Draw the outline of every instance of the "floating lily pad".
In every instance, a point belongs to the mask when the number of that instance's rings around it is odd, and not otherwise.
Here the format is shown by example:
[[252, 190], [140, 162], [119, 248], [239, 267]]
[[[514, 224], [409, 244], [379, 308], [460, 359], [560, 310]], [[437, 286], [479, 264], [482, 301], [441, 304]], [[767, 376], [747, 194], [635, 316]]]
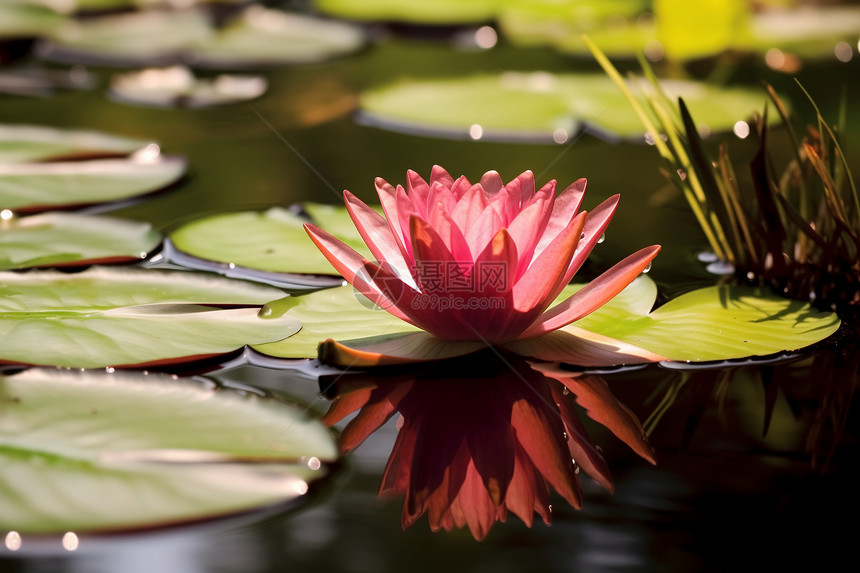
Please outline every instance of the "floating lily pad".
[[65, 17], [50, 9], [48, 7], [14, 2], [0, 3], [0, 40], [22, 38], [33, 38], [42, 36], [51, 32], [64, 22]]
[[[451, 79], [402, 81], [365, 92], [361, 97], [362, 121], [384, 128], [457, 138], [475, 138], [511, 141], [566, 142], [582, 123], [592, 131], [609, 136], [642, 140], [644, 133], [641, 123], [611, 79], [603, 75], [589, 75], [508, 72], [500, 74], [486, 74]], [[720, 87], [692, 81], [665, 81], [660, 83], [671, 98], [683, 97], [694, 116], [713, 131], [730, 131], [737, 121], [749, 118], [763, 107], [766, 97], [760, 90]]]
[[201, 11], [166, 12], [151, 11], [121, 14], [68, 22], [57, 30], [40, 48], [39, 54], [48, 60], [99, 65], [130, 66], [164, 66], [185, 62], [190, 65], [211, 68], [267, 66], [318, 61], [355, 51], [365, 44], [366, 36], [362, 29], [351, 24], [273, 10], [256, 5], [249, 7], [223, 28], [215, 29], [209, 19]]
[[802, 57], [816, 58], [833, 57], [835, 46], [842, 40], [856, 48], [860, 33], [860, 5], [827, 7], [813, 6], [806, 6], [793, 10], [763, 12], [754, 16], [750, 22], [749, 37], [742, 40], [740, 48], [752, 50], [764, 53], [773, 48], [791, 52]]
[[[656, 287], [650, 278], [642, 276], [599, 310], [549, 336], [574, 336], [603, 344], [608, 337], [632, 344], [673, 360], [694, 362], [740, 358], [797, 349], [819, 342], [834, 332], [840, 323], [835, 314], [815, 311], [807, 305], [778, 297], [765, 291], [740, 287], [717, 287], [700, 289], [684, 295], [651, 313], [656, 295]], [[316, 357], [316, 343], [331, 338], [346, 344], [364, 339], [393, 341], [414, 334], [417, 329], [371, 305], [348, 285], [270, 303], [271, 313], [297, 317], [307, 326], [297, 337], [273, 343], [254, 345], [254, 349], [264, 354], [284, 358]], [[504, 345], [528, 358], [529, 344], [538, 337]], [[566, 298], [583, 285], [573, 285], [564, 290], [559, 300]], [[398, 348], [398, 352], [410, 352], [409, 348]], [[438, 352], [450, 352], [445, 347]]]
[[168, 526], [225, 516], [295, 500], [307, 494], [310, 483], [329, 474], [327, 463], [337, 459], [337, 447], [329, 430], [296, 406], [256, 394], [242, 393], [201, 380], [127, 372], [106, 373], [32, 369], [12, 376], [0, 376], [0, 461], [0, 530], [26, 534], [101, 533]]
[[242, 68], [300, 63], [317, 62], [356, 51], [365, 45], [366, 37], [362, 29], [347, 23], [321, 19], [304, 15], [268, 9], [255, 5], [248, 8], [240, 16], [216, 34], [194, 43], [191, 59], [192, 65], [215, 68]]
[[322, 12], [337, 17], [369, 21], [392, 21], [427, 24], [458, 24], [483, 22], [493, 19], [501, 2], [497, 0], [472, 0], [465, 2], [458, 0], [437, 0], [433, 2], [418, 0], [365, 0], [358, 2], [347, 0], [314, 0], [315, 7]]
[[136, 72], [131, 72], [114, 76], [111, 81], [110, 96], [116, 100], [135, 104], [168, 107], [184, 107], [195, 108], [222, 105], [254, 99], [264, 94], [267, 88], [267, 81], [262, 76], [220, 75], [210, 79], [196, 79], [191, 71], [181, 65], [167, 68], [152, 68]]
[[161, 234], [149, 224], [114, 218], [57, 212], [48, 213], [15, 219], [0, 224], [0, 270], [19, 269], [32, 267], [61, 266], [83, 266], [95, 264], [135, 262], [145, 258], [161, 244]]
[[144, 152], [128, 158], [69, 162], [0, 164], [0, 208], [21, 212], [36, 212], [59, 207], [74, 207], [123, 200], [162, 190], [179, 180], [187, 170], [185, 158], [159, 155], [155, 152]]
[[302, 325], [292, 317], [262, 318], [259, 314], [261, 305], [285, 295], [280, 289], [257, 284], [188, 272], [94, 267], [83, 272], [71, 274], [54, 271], [14, 272], [0, 273], [0, 336], [4, 341], [0, 353], [0, 362], [87, 368], [175, 363], [229, 353], [246, 345], [279, 340], [297, 332]]
[[70, 20], [50, 35], [50, 40], [40, 44], [39, 55], [48, 60], [95, 65], [136, 66], [141, 65], [169, 65], [177, 62], [182, 52], [195, 42], [202, 41], [214, 32], [207, 17], [196, 11], [176, 12], [142, 11], [89, 18], [85, 20]]
[[656, 289], [641, 279], [631, 284], [607, 309], [596, 312], [575, 323], [576, 327], [596, 332], [646, 348], [676, 361], [697, 362], [768, 355], [785, 350], [797, 350], [825, 339], [838, 329], [840, 321], [834, 313], [816, 311], [805, 303], [779, 297], [764, 289], [725, 286], [702, 288], [677, 297], [652, 312], [646, 310], [656, 298]]
[[68, 71], [43, 69], [30, 67], [24, 67], [0, 72], [0, 93], [23, 96], [38, 97], [48, 97], [58, 90], [63, 89], [83, 90], [95, 88], [96, 83], [93, 77], [87, 72], [80, 68]]
[[[237, 276], [243, 276], [242, 271], [262, 271], [248, 275], [280, 284], [319, 286], [334, 286], [342, 283], [335, 270], [309, 238], [303, 227], [308, 220], [288, 210], [276, 207], [261, 212], [251, 211], [221, 214], [201, 218], [184, 225], [169, 234], [171, 244], [178, 252], [177, 262], [199, 268], [224, 272], [228, 270]], [[331, 206], [308, 203], [303, 206], [314, 221], [322, 225], [333, 234], [369, 258], [370, 254], [343, 206]], [[298, 275], [331, 275], [328, 280], [315, 277]], [[212, 262], [218, 265], [213, 269]]]
[[66, 130], [43, 126], [25, 125], [0, 125], [0, 163], [6, 163], [71, 159], [81, 159], [124, 156], [144, 148], [152, 142], [115, 136], [98, 132], [79, 130]]

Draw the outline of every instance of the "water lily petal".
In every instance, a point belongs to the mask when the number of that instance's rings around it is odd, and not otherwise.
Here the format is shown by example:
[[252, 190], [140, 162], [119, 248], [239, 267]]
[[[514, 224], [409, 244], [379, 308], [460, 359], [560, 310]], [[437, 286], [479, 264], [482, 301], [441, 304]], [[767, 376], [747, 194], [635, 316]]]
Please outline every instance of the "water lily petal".
[[[562, 284], [568, 284], [572, 278], [582, 265], [592, 250], [601, 239], [618, 206], [620, 195], [613, 195], [603, 202], [588, 214], [583, 231], [584, 236], [578, 245]], [[558, 297], [560, 290], [553, 294]]]
[[654, 245], [640, 250], [630, 255], [593, 280], [585, 287], [566, 300], [547, 311], [522, 334], [521, 338], [527, 338], [537, 336], [555, 330], [589, 314], [604, 304], [621, 291], [640, 274], [650, 263], [660, 250], [660, 246]]
[[428, 214], [428, 198], [430, 194], [430, 185], [416, 172], [409, 170], [407, 173], [407, 194], [415, 212], [420, 216], [426, 218]]
[[[473, 225], [475, 221], [479, 218], [489, 204], [484, 190], [481, 185], [475, 184], [469, 190], [465, 192], [451, 213], [451, 217], [465, 237], [468, 231]], [[471, 250], [472, 259], [474, 260], [478, 254], [475, 250]]]
[[396, 189], [382, 178], [376, 178], [375, 185], [387, 222], [398, 242], [405, 260], [411, 261], [412, 257], [411, 244], [409, 237], [409, 219], [415, 213], [413, 204], [408, 198], [404, 189], [399, 184]]
[[[567, 228], [559, 234], [556, 238], [529, 267], [515, 285], [513, 291], [515, 306], [517, 310], [524, 313], [541, 312], [547, 307], [552, 299], [549, 295], [557, 288], [569, 266], [570, 258], [580, 238], [586, 218], [586, 212], [581, 212]], [[534, 319], [536, 315], [531, 315], [530, 321]]]
[[497, 193], [503, 186], [503, 181], [499, 173], [494, 170], [490, 170], [483, 175], [480, 181], [481, 186], [486, 193], [493, 194]]
[[528, 204], [515, 217], [508, 229], [517, 247], [518, 256], [520, 261], [517, 270], [517, 278], [523, 275], [532, 261], [532, 256], [540, 238], [544, 233], [551, 216], [554, 202], [555, 182], [553, 181], [536, 193], [528, 200]]
[[356, 227], [369, 249], [378, 261], [384, 261], [391, 265], [398, 277], [414, 288], [416, 287], [411, 271], [410, 266], [407, 262], [398, 239], [394, 235], [388, 221], [348, 191], [344, 191], [344, 196], [347, 209]]
[[339, 422], [347, 416], [357, 411], [368, 403], [371, 397], [374, 388], [369, 387], [338, 395], [332, 400], [328, 410], [322, 418], [322, 422], [327, 426], [331, 427]]
[[[368, 261], [358, 252], [325, 231], [311, 224], [305, 224], [304, 228], [312, 240], [335, 269], [352, 285], [374, 303], [404, 321], [415, 324], [408, 316], [399, 310], [387, 297], [384, 291], [375, 284], [374, 277], [380, 273], [380, 267]], [[396, 281], [401, 283], [403, 288], [412, 289], [400, 280], [394, 273], [384, 273], [384, 279], [388, 280], [390, 285]]]
[[582, 203], [586, 187], [586, 179], [582, 178], [570, 185], [555, 197], [552, 213], [543, 234], [540, 238], [532, 258], [536, 258], [569, 223], [576, 215]]

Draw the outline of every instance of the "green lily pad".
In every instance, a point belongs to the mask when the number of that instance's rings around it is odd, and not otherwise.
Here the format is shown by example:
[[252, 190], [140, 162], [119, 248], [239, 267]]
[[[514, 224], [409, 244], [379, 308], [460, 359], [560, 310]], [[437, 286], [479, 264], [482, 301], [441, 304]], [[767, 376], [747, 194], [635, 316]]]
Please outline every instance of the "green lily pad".
[[792, 351], [817, 343], [834, 333], [840, 327], [840, 321], [834, 313], [817, 311], [805, 303], [779, 297], [764, 289], [728, 286], [702, 288], [682, 295], [649, 313], [646, 309], [656, 299], [656, 290], [639, 278], [609, 306], [578, 321], [575, 326], [640, 346], [676, 361], [700, 362], [769, 355], [787, 350]]
[[[484, 74], [461, 78], [401, 81], [364, 92], [361, 97], [362, 120], [384, 128], [456, 138], [477, 138], [509, 141], [566, 142], [582, 123], [591, 131], [613, 138], [643, 139], [644, 133], [641, 123], [611, 79], [603, 75], [591, 75], [507, 72], [500, 74]], [[666, 81], [660, 83], [671, 98], [683, 97], [695, 117], [713, 132], [730, 131], [738, 120], [747, 119], [763, 107], [766, 97], [762, 91], [737, 88], [728, 89], [693, 81]]]
[[[303, 227], [308, 220], [288, 210], [276, 207], [261, 212], [251, 211], [221, 214], [201, 218], [184, 225], [169, 234], [170, 243], [180, 256], [170, 256], [184, 265], [223, 272], [229, 270], [236, 276], [243, 276], [242, 271], [252, 271], [251, 276], [282, 284], [318, 286], [333, 286], [343, 282], [339, 277], [327, 280], [303, 275], [336, 275], [336, 271], [308, 237]], [[351, 221], [345, 207], [307, 203], [302, 206], [315, 222], [369, 258], [370, 254]], [[213, 268], [211, 262], [220, 265]]]
[[174, 66], [167, 68], [152, 68], [136, 72], [130, 72], [114, 76], [111, 80], [110, 97], [121, 102], [148, 106], [197, 108], [229, 104], [254, 99], [263, 95], [267, 88], [267, 81], [262, 76], [232, 75], [219, 75], [210, 79], [197, 79], [191, 71], [182, 66]]
[[811, 6], [785, 11], [767, 11], [755, 15], [750, 22], [749, 35], [740, 41], [740, 48], [764, 53], [773, 48], [787, 51], [806, 58], [818, 58], [833, 57], [835, 46], [841, 41], [846, 42], [855, 49], [860, 38], [860, 6], [850, 5], [829, 7]]
[[[819, 342], [837, 330], [840, 323], [835, 314], [815, 311], [808, 305], [782, 298], [761, 290], [741, 287], [709, 287], [688, 293], [651, 312], [657, 293], [655, 282], [643, 275], [600, 309], [566, 329], [576, 336], [587, 337], [592, 333], [630, 343], [675, 361], [695, 362], [741, 358], [798, 349]], [[372, 305], [349, 286], [345, 286], [273, 302], [269, 306], [273, 315], [282, 314], [300, 319], [306, 326], [298, 336], [283, 341], [252, 346], [256, 350], [266, 355], [284, 358], [315, 357], [317, 342], [332, 338], [346, 344], [361, 339], [389, 339], [415, 332], [415, 328]], [[584, 285], [570, 285], [559, 297], [560, 302]]]
[[83, 159], [124, 156], [144, 148], [153, 142], [120, 137], [92, 131], [58, 129], [50, 127], [27, 125], [7, 125], [0, 125], [0, 163], [6, 163], [71, 159]]
[[183, 51], [195, 42], [201, 42], [214, 32], [208, 19], [203, 13], [194, 11], [172, 12], [152, 10], [108, 15], [82, 20], [69, 20], [52, 34], [49, 41], [40, 44], [39, 55], [46, 60], [93, 65], [133, 66], [144, 65], [169, 65], [178, 62]]
[[54, 271], [37, 271], [26, 273], [0, 272], [0, 336], [4, 341], [0, 353], [0, 362], [36, 365], [50, 365], [85, 368], [170, 364], [230, 353], [247, 345], [279, 340], [297, 332], [302, 324], [290, 317], [262, 318], [259, 308], [267, 302], [285, 296], [280, 289], [257, 284], [190, 272], [94, 267], [83, 272], [71, 274]]
[[47, 7], [15, 2], [9, 3], [0, 3], [0, 39], [29, 38], [40, 37], [53, 31], [66, 20], [64, 16]]
[[220, 387], [204, 380], [126, 372], [83, 372], [34, 369], [0, 379], [0, 461], [0, 529], [24, 534], [101, 533], [168, 526], [231, 515], [298, 499], [308, 492], [309, 483], [329, 474], [327, 463], [337, 459], [337, 447], [332, 435], [318, 420], [308, 417], [299, 407], [267, 397]]
[[196, 67], [225, 68], [264, 66], [314, 62], [352, 52], [364, 46], [367, 36], [362, 29], [352, 24], [279, 11], [253, 4], [221, 29], [216, 29], [204, 13], [197, 11], [171, 12], [154, 10], [104, 16], [69, 22], [60, 27], [40, 48], [39, 55], [49, 60], [96, 65], [131, 66], [164, 66], [185, 62]]
[[502, 0], [472, 0], [465, 2], [458, 0], [438, 0], [431, 2], [416, 0], [366, 0], [359, 2], [348, 0], [314, 0], [314, 7], [324, 13], [337, 17], [368, 21], [393, 21], [426, 24], [452, 24], [475, 23], [492, 20]]
[[57, 212], [51, 212], [17, 219], [0, 224], [0, 270], [20, 269], [32, 267], [61, 266], [83, 266], [95, 264], [135, 262], [145, 258], [161, 244], [162, 235], [149, 224], [114, 218]]
[[186, 160], [181, 157], [158, 155], [156, 145], [150, 153], [147, 147], [140, 153], [127, 158], [68, 162], [0, 164], [0, 208], [21, 212], [37, 212], [59, 207], [74, 207], [123, 200], [162, 190], [179, 180], [186, 172]]
[[268, 9], [255, 5], [250, 7], [216, 34], [195, 42], [192, 49], [191, 62], [195, 66], [213, 68], [241, 68], [315, 62], [354, 52], [366, 44], [366, 35], [361, 28], [348, 23], [321, 19], [305, 15]]
[[274, 316], [290, 316], [302, 322], [303, 329], [289, 340], [251, 346], [254, 350], [269, 356], [292, 359], [317, 357], [317, 345], [325, 339], [334, 338], [339, 341], [345, 341], [373, 336], [383, 336], [411, 332], [422, 332], [417, 328], [396, 318], [373, 304], [350, 286], [341, 286], [298, 296], [289, 297], [269, 303], [266, 308]]

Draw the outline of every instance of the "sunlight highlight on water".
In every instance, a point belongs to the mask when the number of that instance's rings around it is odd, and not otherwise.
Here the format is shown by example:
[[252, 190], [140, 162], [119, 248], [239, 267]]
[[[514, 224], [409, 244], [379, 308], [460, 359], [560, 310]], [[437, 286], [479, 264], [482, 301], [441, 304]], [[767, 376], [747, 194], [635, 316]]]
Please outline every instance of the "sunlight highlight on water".
[[10, 531], [5, 538], [5, 546], [8, 550], [12, 551], [16, 551], [20, 549], [22, 545], [22, 539], [20, 534], [16, 531]]
[[70, 551], [74, 551], [78, 549], [79, 545], [79, 539], [77, 535], [73, 532], [68, 532], [63, 535], [62, 541], [62, 546], [65, 550]]

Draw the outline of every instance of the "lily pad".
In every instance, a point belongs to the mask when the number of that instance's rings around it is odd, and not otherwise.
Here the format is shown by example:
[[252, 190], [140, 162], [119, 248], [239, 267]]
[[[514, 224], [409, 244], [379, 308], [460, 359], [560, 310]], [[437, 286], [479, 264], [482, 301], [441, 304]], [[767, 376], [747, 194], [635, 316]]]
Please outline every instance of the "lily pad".
[[366, 0], [359, 2], [348, 0], [314, 0], [315, 7], [322, 12], [337, 17], [369, 21], [393, 21], [426, 24], [453, 24], [476, 23], [493, 20], [501, 0], [472, 0], [465, 2], [458, 0], [437, 0], [433, 2], [418, 0]]
[[4, 341], [0, 353], [0, 362], [36, 365], [50, 365], [86, 368], [172, 364], [230, 353], [247, 345], [279, 340], [297, 332], [302, 324], [290, 317], [263, 318], [259, 308], [267, 302], [285, 296], [280, 289], [257, 284], [190, 272], [94, 267], [83, 272], [71, 274], [54, 271], [36, 271], [28, 273], [0, 272], [0, 336]]
[[67, 208], [123, 200], [162, 190], [179, 180], [186, 172], [186, 160], [181, 157], [159, 155], [155, 145], [152, 152], [147, 149], [128, 158], [68, 162], [0, 164], [0, 209], [8, 209], [19, 212], [37, 212], [60, 207]]
[[[241, 271], [256, 271], [251, 276], [280, 284], [324, 286], [334, 286], [342, 283], [340, 276], [321, 281], [314, 277], [298, 275], [336, 275], [336, 271], [309, 238], [303, 227], [308, 220], [288, 210], [275, 207], [264, 211], [251, 211], [221, 214], [201, 218], [184, 225], [169, 234], [171, 244], [178, 252], [177, 262], [194, 267], [224, 272], [228, 269], [237, 276], [243, 276]], [[343, 206], [335, 206], [307, 203], [302, 206], [311, 215], [311, 219], [369, 258], [370, 254]], [[213, 269], [207, 261], [219, 264], [221, 268]]]
[[172, 12], [152, 10], [108, 15], [82, 20], [70, 20], [56, 30], [39, 48], [39, 56], [48, 60], [93, 65], [136, 66], [151, 65], [170, 65], [178, 62], [183, 51], [195, 42], [202, 41], [214, 32], [208, 18], [199, 11]]
[[19, 269], [32, 267], [83, 266], [95, 264], [135, 262], [145, 258], [161, 244], [162, 235], [149, 224], [114, 218], [57, 212], [53, 212], [10, 220], [0, 224], [0, 270]]
[[40, 47], [39, 54], [49, 60], [96, 65], [129, 66], [166, 66], [184, 62], [196, 67], [219, 68], [252, 67], [314, 62], [355, 51], [366, 43], [366, 35], [362, 29], [352, 24], [274, 10], [255, 5], [247, 8], [220, 30], [215, 28], [208, 17], [199, 11], [169, 12], [150, 11], [111, 15], [69, 22], [62, 26]]
[[[653, 280], [642, 275], [611, 301], [592, 314], [547, 336], [552, 337], [576, 337], [606, 347], [606, 337], [631, 344], [672, 360], [693, 362], [734, 359], [798, 349], [819, 342], [837, 330], [840, 323], [835, 314], [815, 311], [807, 305], [782, 298], [761, 290], [741, 287], [709, 287], [688, 293], [652, 312], [657, 290]], [[418, 330], [367, 302], [350, 287], [345, 286], [273, 302], [269, 306], [273, 314], [298, 317], [306, 326], [298, 336], [278, 342], [252, 346], [256, 350], [267, 355], [285, 358], [316, 357], [316, 343], [330, 338], [346, 344], [362, 342], [358, 347], [389, 345], [396, 339], [410, 340]], [[528, 357], [530, 345], [541, 337], [504, 344], [507, 348]], [[560, 302], [584, 285], [571, 285], [559, 296]], [[453, 354], [450, 348], [439, 348], [440, 356]], [[397, 351], [412, 352], [404, 346]], [[460, 354], [474, 351], [470, 346]], [[374, 344], [365, 346], [367, 339]]]
[[638, 345], [677, 361], [699, 362], [769, 355], [787, 350], [792, 351], [817, 343], [834, 333], [840, 327], [840, 321], [834, 313], [817, 311], [805, 303], [779, 297], [764, 289], [726, 286], [704, 288], [683, 294], [651, 312], [645, 311], [647, 300], [651, 306], [656, 298], [656, 290], [640, 279], [630, 285], [610, 306], [580, 320], [573, 326]]
[[152, 68], [136, 72], [131, 72], [114, 76], [111, 81], [110, 95], [115, 100], [134, 104], [167, 107], [181, 107], [196, 108], [222, 105], [255, 99], [264, 94], [267, 88], [267, 81], [262, 76], [228, 75], [220, 75], [210, 79], [196, 79], [191, 71], [182, 66], [173, 66], [168, 68]]
[[66, 20], [64, 16], [47, 7], [16, 2], [6, 3], [0, 3], [0, 40], [9, 39], [40, 37], [53, 31]]
[[0, 125], [0, 163], [6, 163], [71, 159], [84, 159], [125, 156], [153, 143], [148, 141], [120, 137], [92, 131], [59, 129], [51, 127], [28, 125], [8, 125]]
[[213, 68], [242, 68], [316, 62], [353, 52], [363, 47], [366, 42], [366, 35], [361, 28], [348, 23], [322, 19], [300, 14], [282, 12], [255, 5], [249, 7], [238, 17], [217, 33], [194, 43], [190, 60], [194, 66]]
[[330, 432], [317, 420], [307, 416], [297, 406], [255, 394], [238, 392], [204, 380], [126, 372], [107, 373], [33, 369], [11, 376], [0, 377], [0, 468], [0, 529], [32, 534], [112, 532], [174, 525], [225, 516], [295, 500], [307, 494], [309, 483], [329, 474], [327, 463], [337, 459], [337, 447]]
[[[483, 74], [460, 78], [401, 81], [364, 92], [361, 97], [361, 120], [388, 129], [448, 137], [552, 143], [564, 143], [583, 123], [591, 131], [611, 137], [643, 141], [644, 133], [641, 123], [611, 79], [603, 75], [592, 75], [506, 72], [499, 74]], [[747, 119], [763, 107], [766, 96], [758, 90], [720, 87], [692, 81], [665, 81], [660, 83], [671, 98], [683, 97], [694, 116], [714, 132], [731, 130], [738, 120]]]

